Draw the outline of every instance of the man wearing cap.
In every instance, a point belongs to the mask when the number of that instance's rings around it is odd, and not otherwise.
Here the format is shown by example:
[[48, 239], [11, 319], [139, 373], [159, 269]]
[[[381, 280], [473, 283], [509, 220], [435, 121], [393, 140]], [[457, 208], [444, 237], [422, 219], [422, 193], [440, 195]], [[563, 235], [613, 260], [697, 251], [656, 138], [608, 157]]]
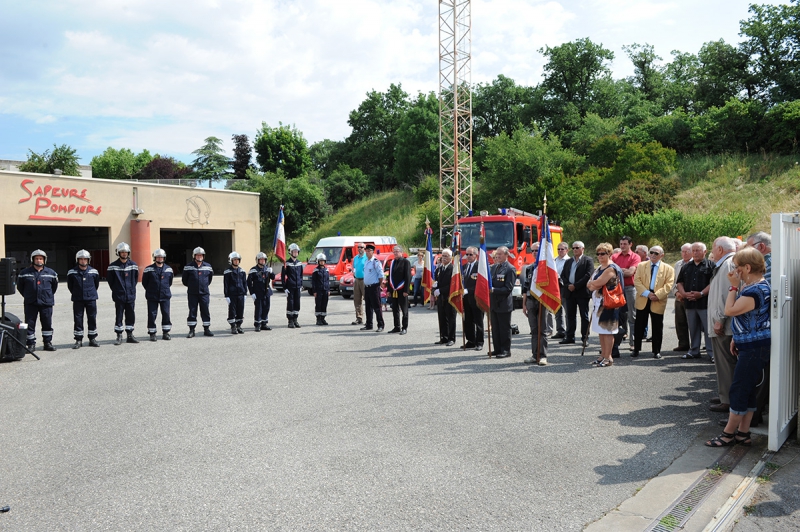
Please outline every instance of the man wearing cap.
[[224, 271], [223, 282], [224, 292], [224, 296], [228, 305], [228, 324], [231, 326], [231, 335], [244, 334], [242, 327], [245, 302], [247, 291], [247, 274], [240, 266], [241, 260], [241, 256], [238, 252], [234, 251], [229, 254], [228, 260], [230, 267]]
[[354, 291], [354, 304], [356, 316], [356, 320], [352, 322], [352, 325], [358, 325], [363, 324], [364, 275], [364, 265], [367, 259], [365, 251], [365, 243], [357, 243], [357, 254], [353, 259]]
[[40, 321], [42, 328], [42, 337], [45, 351], [57, 351], [52, 344], [53, 329], [52, 320], [54, 301], [54, 296], [58, 286], [58, 279], [55, 271], [45, 266], [47, 257], [45, 252], [41, 250], [35, 250], [31, 255], [31, 265], [20, 272], [17, 281], [17, 289], [24, 299], [24, 313], [27, 326], [27, 346], [30, 351], [35, 351], [35, 334], [37, 317]]
[[393, 333], [406, 334], [408, 326], [408, 308], [409, 304], [408, 299], [411, 280], [411, 266], [409, 261], [403, 257], [403, 251], [401, 246], [397, 245], [393, 249], [393, 258], [389, 267], [388, 283], [392, 299], [391, 305], [393, 314], [394, 328], [388, 332]]
[[372, 243], [365, 246], [366, 258], [364, 265], [364, 280], [366, 311], [366, 325], [359, 330], [373, 330], [373, 311], [377, 322], [377, 332], [382, 332], [384, 328], [384, 320], [382, 315], [380, 297], [380, 285], [384, 277], [381, 262], [374, 255], [375, 247]]

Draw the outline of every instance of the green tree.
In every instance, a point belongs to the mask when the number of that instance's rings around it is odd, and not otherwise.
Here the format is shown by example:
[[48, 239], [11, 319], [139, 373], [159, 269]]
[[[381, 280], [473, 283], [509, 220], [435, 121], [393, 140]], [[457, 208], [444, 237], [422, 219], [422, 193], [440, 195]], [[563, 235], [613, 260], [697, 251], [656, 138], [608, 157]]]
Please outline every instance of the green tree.
[[524, 122], [525, 107], [531, 103], [534, 97], [534, 89], [516, 84], [512, 79], [501, 74], [489, 84], [478, 84], [474, 89], [472, 99], [473, 118], [474, 122], [473, 131], [473, 144], [480, 144], [483, 139], [494, 137], [503, 132], [510, 136], [521, 125], [530, 125]]
[[348, 204], [363, 198], [369, 192], [369, 178], [359, 169], [350, 167], [346, 165], [342, 164], [327, 177], [324, 181], [324, 185], [327, 198], [330, 205], [335, 208], [340, 208]]
[[590, 204], [588, 194], [575, 192], [583, 187], [572, 178], [582, 163], [582, 158], [569, 149], [563, 148], [557, 136], [546, 138], [537, 133], [518, 128], [511, 137], [504, 133], [486, 141], [485, 167], [476, 183], [479, 189], [475, 203], [477, 208], [486, 208], [493, 210], [499, 206], [512, 206], [533, 212], [542, 208], [542, 201], [546, 192], [548, 200], [548, 211], [555, 219], [568, 219], [586, 211], [585, 206]]
[[580, 121], [593, 107], [597, 102], [598, 80], [611, 77], [608, 63], [614, 59], [614, 53], [587, 38], [583, 38], [563, 44], [552, 48], [548, 46], [539, 50], [545, 57], [547, 61], [544, 67], [544, 80], [542, 84], [545, 94], [552, 130], [577, 129], [580, 125]]
[[744, 151], [755, 150], [758, 146], [759, 128], [765, 113], [765, 105], [757, 100], [753, 100], [744, 102], [736, 98], [731, 98], [721, 107], [712, 107], [693, 121], [691, 137], [695, 150], [699, 151], [714, 152]]
[[319, 172], [326, 177], [347, 159], [347, 144], [343, 141], [337, 141], [325, 139], [314, 143], [309, 148], [309, 155], [311, 162], [311, 167]]
[[748, 71], [749, 63], [749, 56], [721, 39], [717, 41], [706, 42], [701, 48], [698, 54], [700, 66], [698, 70], [696, 98], [700, 108], [705, 109], [712, 107], [722, 107], [730, 98], [745, 95], [749, 97], [755, 96], [755, 88], [752, 84], [750, 75]]
[[439, 165], [439, 116], [438, 99], [433, 92], [426, 94], [419, 94], [403, 117], [396, 135], [394, 176], [398, 183], [415, 184], [423, 175], [437, 172]]
[[359, 168], [370, 177], [374, 189], [389, 189], [397, 186], [398, 182], [393, 174], [395, 166], [395, 149], [397, 141], [397, 133], [410, 104], [407, 94], [400, 85], [391, 84], [385, 93], [370, 91], [365, 99], [356, 110], [350, 112], [348, 123], [353, 130], [347, 139], [350, 166]]
[[765, 127], [763, 131], [764, 138], [764, 144], [772, 150], [778, 151], [784, 153], [797, 153], [800, 133], [800, 100], [796, 100], [791, 102], [785, 102], [774, 106], [765, 114]]
[[40, 154], [38, 154], [30, 150], [26, 161], [19, 166], [19, 171], [24, 172], [53, 174], [57, 170], [61, 171], [63, 175], [72, 176], [80, 176], [79, 161], [80, 157], [76, 156], [76, 150], [65, 144], [58, 146], [54, 144], [53, 151], [46, 150]]
[[665, 78], [663, 108], [667, 113], [678, 109], [688, 112], [693, 109], [696, 98], [696, 89], [699, 65], [699, 61], [696, 55], [675, 50], [671, 52], [673, 60], [665, 66], [664, 73]]
[[231, 136], [234, 143], [234, 148], [233, 152], [234, 156], [231, 162], [231, 168], [236, 179], [247, 179], [247, 170], [251, 168], [252, 153], [252, 149], [247, 134], [235, 134]]
[[331, 211], [325, 199], [322, 187], [306, 175], [293, 179], [287, 179], [282, 172], [270, 172], [262, 174], [253, 170], [248, 170], [248, 179], [241, 181], [237, 181], [230, 188], [234, 190], [241, 190], [259, 193], [260, 199], [259, 204], [262, 240], [271, 239], [274, 234], [276, 219], [280, 206], [284, 205], [286, 235], [300, 236]]
[[766, 99], [773, 104], [800, 99], [800, 23], [800, 0], [791, 0], [791, 4], [773, 5], [761, 5], [751, 4], [749, 8], [750, 18], [740, 22], [740, 35], [747, 38], [742, 44], [742, 50], [752, 59], [754, 71], [760, 81], [759, 88]]
[[642, 45], [635, 43], [627, 46], [623, 46], [623, 49], [633, 64], [634, 66], [634, 74], [631, 80], [632, 84], [644, 95], [645, 99], [652, 101], [660, 100], [663, 94], [664, 86], [664, 75], [663, 68], [656, 64], [663, 59], [656, 54], [652, 45], [646, 43]]
[[291, 179], [301, 176], [311, 167], [311, 160], [308, 149], [308, 144], [302, 133], [296, 127], [285, 125], [280, 122], [278, 128], [272, 128], [262, 121], [262, 127], [256, 134], [254, 145], [258, 164], [263, 172], [273, 172], [282, 171], [287, 178]]
[[144, 150], [137, 155], [129, 149], [125, 148], [117, 150], [109, 146], [101, 155], [93, 157], [90, 163], [94, 177], [102, 179], [131, 179], [137, 177], [145, 166], [153, 160], [148, 150]]
[[200, 148], [192, 152], [196, 157], [192, 164], [195, 178], [199, 180], [209, 180], [209, 188], [213, 181], [223, 179], [228, 173], [228, 169], [230, 165], [230, 159], [223, 154], [222, 142], [219, 138], [211, 136], [205, 139], [205, 144]]

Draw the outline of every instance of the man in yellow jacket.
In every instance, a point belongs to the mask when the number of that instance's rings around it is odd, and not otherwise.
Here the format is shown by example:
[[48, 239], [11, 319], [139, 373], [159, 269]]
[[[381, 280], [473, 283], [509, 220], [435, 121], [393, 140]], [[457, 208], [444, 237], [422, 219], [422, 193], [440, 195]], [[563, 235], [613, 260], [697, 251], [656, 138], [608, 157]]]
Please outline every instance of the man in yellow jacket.
[[649, 260], [639, 264], [634, 275], [634, 284], [637, 296], [635, 301], [636, 317], [634, 328], [634, 349], [631, 357], [637, 357], [641, 349], [642, 339], [650, 317], [652, 324], [652, 350], [654, 358], [660, 359], [663, 336], [663, 318], [666, 307], [668, 296], [675, 282], [674, 268], [668, 264], [663, 262], [664, 250], [659, 246], [652, 246], [649, 251]]

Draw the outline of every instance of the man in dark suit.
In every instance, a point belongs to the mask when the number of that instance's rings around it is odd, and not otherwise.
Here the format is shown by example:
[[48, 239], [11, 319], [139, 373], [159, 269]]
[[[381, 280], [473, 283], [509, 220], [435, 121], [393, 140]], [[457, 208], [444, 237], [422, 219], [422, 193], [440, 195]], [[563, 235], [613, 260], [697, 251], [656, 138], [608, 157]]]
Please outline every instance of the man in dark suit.
[[566, 262], [562, 271], [561, 277], [563, 284], [566, 288], [564, 302], [567, 323], [566, 336], [559, 344], [575, 344], [576, 310], [580, 309], [581, 325], [581, 335], [582, 341], [586, 340], [589, 328], [589, 304], [591, 295], [586, 286], [594, 270], [594, 264], [591, 258], [584, 255], [584, 243], [576, 240], [572, 245], [573, 257]]
[[[401, 246], [397, 245], [393, 249], [394, 256], [388, 268], [389, 274], [388, 278], [389, 290], [393, 300], [391, 304], [394, 323], [393, 329], [388, 333], [398, 333], [402, 335], [407, 334], [408, 322], [408, 299], [411, 281], [411, 266], [409, 261], [403, 257], [403, 251]], [[401, 322], [401, 312], [402, 314], [402, 325]]]
[[495, 262], [492, 266], [490, 273], [492, 281], [492, 288], [490, 297], [491, 323], [491, 332], [494, 343], [494, 350], [492, 354], [497, 358], [505, 358], [510, 357], [511, 339], [511, 318], [513, 310], [513, 300], [512, 293], [517, 276], [514, 266], [508, 262], [508, 247], [502, 246], [495, 251]]
[[463, 297], [464, 309], [464, 331], [467, 342], [462, 348], [466, 349], [473, 348], [478, 351], [482, 350], [484, 341], [484, 312], [478, 307], [474, 293], [476, 285], [478, 273], [478, 260], [479, 252], [476, 247], [469, 247], [466, 251], [467, 264], [465, 265], [462, 274], [464, 289]]
[[450, 289], [450, 284], [453, 272], [452, 255], [452, 250], [445, 248], [441, 254], [441, 264], [437, 267], [435, 272], [434, 293], [436, 300], [439, 323], [440, 340], [434, 344], [443, 344], [449, 347], [455, 344], [456, 328], [456, 309], [449, 303]]

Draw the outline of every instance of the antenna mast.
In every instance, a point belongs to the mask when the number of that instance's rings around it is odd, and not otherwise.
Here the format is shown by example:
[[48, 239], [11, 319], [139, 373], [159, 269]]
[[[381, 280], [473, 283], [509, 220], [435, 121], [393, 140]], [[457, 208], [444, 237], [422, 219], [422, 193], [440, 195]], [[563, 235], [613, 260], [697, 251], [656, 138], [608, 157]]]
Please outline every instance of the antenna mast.
[[466, 214], [472, 209], [472, 117], [471, 84], [471, 0], [439, 0], [439, 80], [440, 194], [439, 206], [440, 214], [440, 247], [444, 247], [457, 219], [457, 213]]

